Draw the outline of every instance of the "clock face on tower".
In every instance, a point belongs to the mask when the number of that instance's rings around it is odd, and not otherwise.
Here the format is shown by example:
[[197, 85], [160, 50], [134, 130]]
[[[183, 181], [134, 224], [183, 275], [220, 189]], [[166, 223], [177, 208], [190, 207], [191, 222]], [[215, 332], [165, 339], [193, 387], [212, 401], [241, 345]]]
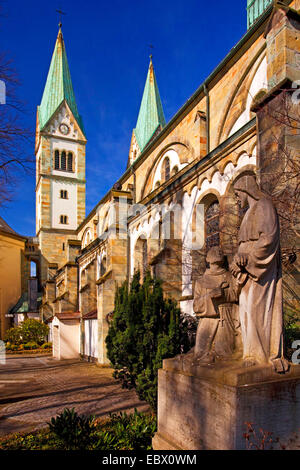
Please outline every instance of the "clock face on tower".
[[69, 127], [65, 124], [61, 124], [59, 128], [60, 132], [65, 135], [67, 135], [69, 132]]

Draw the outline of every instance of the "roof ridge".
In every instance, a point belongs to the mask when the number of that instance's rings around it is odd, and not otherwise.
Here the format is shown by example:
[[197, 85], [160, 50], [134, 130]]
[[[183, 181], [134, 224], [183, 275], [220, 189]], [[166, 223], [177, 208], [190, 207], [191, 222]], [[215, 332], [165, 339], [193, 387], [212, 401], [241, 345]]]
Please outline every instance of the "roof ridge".
[[8, 233], [12, 233], [12, 234], [20, 236], [16, 231], [12, 229], [6, 221], [0, 216], [0, 230]]

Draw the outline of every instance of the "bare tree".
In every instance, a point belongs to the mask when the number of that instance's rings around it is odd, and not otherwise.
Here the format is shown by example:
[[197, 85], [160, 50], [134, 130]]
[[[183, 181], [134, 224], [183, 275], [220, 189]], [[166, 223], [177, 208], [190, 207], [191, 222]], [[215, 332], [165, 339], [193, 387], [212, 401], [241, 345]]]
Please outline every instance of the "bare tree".
[[283, 89], [280, 94], [265, 107], [261, 116], [262, 121], [268, 124], [268, 129], [263, 128], [263, 147], [270, 150], [265, 152], [265, 155], [260, 155], [259, 168], [261, 183], [265, 191], [271, 196], [279, 214], [283, 246], [289, 247], [291, 253], [299, 253], [300, 231], [300, 160], [299, 156], [300, 150], [300, 102], [296, 103], [292, 97], [295, 91], [294, 89]]
[[[262, 190], [271, 197], [278, 211], [281, 231], [282, 263], [283, 269], [284, 301], [286, 324], [292, 323], [299, 319], [300, 293], [299, 285], [300, 261], [300, 115], [300, 107], [292, 98], [295, 93], [295, 88], [279, 90], [272, 100], [259, 111], [258, 118], [258, 157], [257, 174]], [[181, 285], [189, 291], [193, 281], [203, 274], [206, 266], [205, 259], [207, 244], [200, 250], [191, 250], [185, 246], [184, 241], [180, 244], [170, 240], [167, 244], [169, 251], [164, 258], [155, 256], [155, 262], [170, 264], [164, 272], [159, 266], [155, 269], [162, 277], [167, 287], [172, 282], [171, 275], [171, 267], [177, 274], [179, 280], [183, 274]], [[230, 263], [238, 247], [238, 231], [245, 212], [237, 206], [232, 186], [228, 192], [218, 206], [218, 223], [213, 217], [211, 230], [205, 230], [204, 238], [210, 238], [214, 231], [219, 233], [219, 240], [212, 240], [216, 244], [220, 243]], [[214, 202], [210, 199], [207, 206]]]
[[300, 293], [299, 281], [300, 269], [300, 108], [299, 91], [292, 87], [288, 87], [277, 91], [277, 92], [263, 109], [259, 111], [259, 130], [262, 144], [259, 154], [259, 176], [262, 187], [272, 198], [278, 212], [281, 232], [281, 243], [283, 270], [284, 300], [286, 316], [286, 321], [299, 319]]
[[4, 52], [0, 52], [0, 82], [2, 93], [0, 104], [0, 206], [9, 200], [13, 195], [19, 170], [32, 172], [34, 159], [30, 156], [26, 154], [26, 147], [29, 143], [33, 146], [33, 139], [34, 133], [28, 129], [23, 125], [22, 120], [25, 116], [24, 105], [17, 97], [17, 91], [20, 85], [17, 74], [12, 65], [12, 61], [7, 56]]

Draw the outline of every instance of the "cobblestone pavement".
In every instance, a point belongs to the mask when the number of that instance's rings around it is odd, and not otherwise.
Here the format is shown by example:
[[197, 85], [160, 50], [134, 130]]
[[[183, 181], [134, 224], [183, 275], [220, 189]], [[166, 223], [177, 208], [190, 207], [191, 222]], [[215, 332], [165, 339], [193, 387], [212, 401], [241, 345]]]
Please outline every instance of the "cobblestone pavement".
[[74, 408], [79, 413], [92, 414], [98, 417], [105, 417], [110, 412], [124, 411], [129, 412], [136, 408], [141, 411], [145, 411], [149, 408], [146, 403], [141, 402], [133, 390], [122, 389], [120, 383], [112, 378], [112, 369], [99, 367], [95, 364], [77, 360], [70, 360], [58, 361], [50, 357], [19, 357], [7, 356], [5, 365], [0, 364], [0, 436], [13, 432], [25, 431], [44, 427], [51, 417], [59, 413], [65, 408]]

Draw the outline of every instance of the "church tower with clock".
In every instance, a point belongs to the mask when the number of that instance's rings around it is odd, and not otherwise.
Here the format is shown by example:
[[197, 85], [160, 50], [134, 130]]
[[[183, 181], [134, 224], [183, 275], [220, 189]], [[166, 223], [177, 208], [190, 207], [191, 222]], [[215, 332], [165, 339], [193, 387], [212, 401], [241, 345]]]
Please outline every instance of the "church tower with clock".
[[68, 240], [75, 239], [75, 231], [85, 217], [85, 153], [86, 139], [81, 117], [78, 112], [70, 74], [62, 32], [60, 24], [57, 38], [40, 106], [38, 106], [37, 115], [36, 144], [35, 148], [36, 160], [36, 235], [39, 240], [39, 246], [41, 254], [41, 280], [46, 279], [49, 266], [54, 268], [67, 262], [68, 256]]

